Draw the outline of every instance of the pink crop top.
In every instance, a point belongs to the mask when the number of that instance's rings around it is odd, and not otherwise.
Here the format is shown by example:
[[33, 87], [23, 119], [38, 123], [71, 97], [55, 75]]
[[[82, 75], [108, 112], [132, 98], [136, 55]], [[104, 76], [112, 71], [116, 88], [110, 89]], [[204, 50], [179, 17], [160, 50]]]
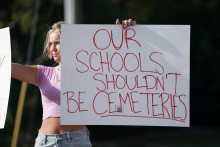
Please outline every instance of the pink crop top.
[[39, 88], [41, 93], [43, 109], [43, 120], [48, 118], [51, 117], [60, 117], [60, 91], [61, 85], [60, 81], [61, 77], [61, 72], [58, 70], [58, 66], [54, 67], [50, 67], [39, 65], [38, 66], [38, 76], [37, 85]]

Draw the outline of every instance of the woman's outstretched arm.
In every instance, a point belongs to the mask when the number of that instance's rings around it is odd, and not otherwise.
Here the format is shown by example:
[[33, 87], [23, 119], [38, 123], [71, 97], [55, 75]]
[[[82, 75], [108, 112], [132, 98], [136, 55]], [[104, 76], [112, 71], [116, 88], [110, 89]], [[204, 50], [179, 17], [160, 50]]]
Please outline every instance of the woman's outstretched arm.
[[12, 65], [11, 76], [16, 79], [24, 82], [28, 82], [27, 83], [36, 85], [37, 83], [37, 78], [38, 70], [36, 65], [31, 66], [29, 65], [24, 65], [16, 63], [12, 63]]

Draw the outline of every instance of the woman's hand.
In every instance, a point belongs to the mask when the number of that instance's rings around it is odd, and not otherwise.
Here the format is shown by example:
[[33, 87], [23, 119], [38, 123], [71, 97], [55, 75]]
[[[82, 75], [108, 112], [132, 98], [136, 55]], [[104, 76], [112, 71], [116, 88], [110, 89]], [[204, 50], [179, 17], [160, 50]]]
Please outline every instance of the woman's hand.
[[[128, 20], [124, 20], [122, 21], [122, 25], [123, 29], [127, 28], [127, 27], [136, 25], [136, 21], [134, 20], [130, 19]], [[119, 19], [116, 19], [116, 24], [120, 24], [120, 23]]]

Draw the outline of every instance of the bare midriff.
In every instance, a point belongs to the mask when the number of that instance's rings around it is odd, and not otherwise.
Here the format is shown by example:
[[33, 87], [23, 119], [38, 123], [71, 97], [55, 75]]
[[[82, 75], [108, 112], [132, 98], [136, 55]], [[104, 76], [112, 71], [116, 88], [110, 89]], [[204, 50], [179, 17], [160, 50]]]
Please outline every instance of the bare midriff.
[[48, 119], [44, 119], [42, 122], [42, 123], [41, 127], [39, 131], [44, 134], [61, 134], [67, 132], [79, 130], [83, 129], [87, 126], [83, 125], [60, 125], [60, 118], [46, 118]]

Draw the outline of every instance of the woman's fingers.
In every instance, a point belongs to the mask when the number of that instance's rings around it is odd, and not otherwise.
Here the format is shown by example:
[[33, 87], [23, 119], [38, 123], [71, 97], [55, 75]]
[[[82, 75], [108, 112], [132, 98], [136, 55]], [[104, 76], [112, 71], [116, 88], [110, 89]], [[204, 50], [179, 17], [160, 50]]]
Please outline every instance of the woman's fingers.
[[[123, 29], [126, 29], [127, 27], [136, 25], [136, 21], [135, 20], [129, 19], [130, 20], [126, 20], [122, 21], [122, 25]], [[119, 19], [116, 19], [116, 24], [120, 24], [120, 23]]]
[[129, 19], [128, 22], [128, 26], [131, 26], [133, 21], [131, 20], [133, 19]]
[[118, 18], [116, 20], [116, 24], [120, 24], [120, 22]]
[[132, 26], [136, 25], [136, 21], [134, 21], [136, 20], [132, 21]]
[[128, 20], [124, 20], [122, 23], [123, 28], [127, 28], [128, 26]]

